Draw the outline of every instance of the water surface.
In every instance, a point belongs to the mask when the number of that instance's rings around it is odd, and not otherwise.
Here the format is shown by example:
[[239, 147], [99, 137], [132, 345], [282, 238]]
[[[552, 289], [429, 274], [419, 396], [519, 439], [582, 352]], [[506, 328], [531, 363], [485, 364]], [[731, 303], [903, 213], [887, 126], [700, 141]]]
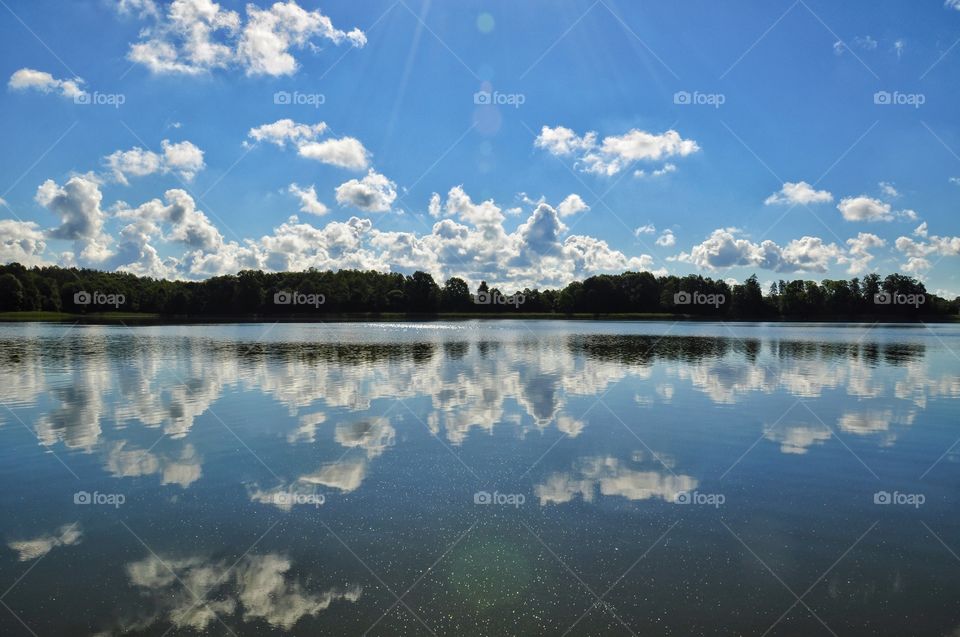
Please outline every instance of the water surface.
[[960, 628], [960, 418], [960, 329], [953, 326], [512, 322], [265, 324], [136, 327], [35, 324], [0, 325], [0, 635], [522, 634], [755, 635], [954, 635]]

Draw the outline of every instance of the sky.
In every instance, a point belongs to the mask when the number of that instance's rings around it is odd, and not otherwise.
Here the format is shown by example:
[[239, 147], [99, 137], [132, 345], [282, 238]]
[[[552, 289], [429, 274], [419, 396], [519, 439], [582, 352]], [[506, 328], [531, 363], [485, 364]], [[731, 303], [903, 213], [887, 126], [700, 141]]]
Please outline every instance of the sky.
[[776, 279], [827, 279], [901, 272], [921, 278], [932, 292], [960, 296], [960, 0], [772, 1], [460, 0], [302, 0], [241, 2], [201, 0], [0, 0], [0, 131], [0, 261], [89, 267], [163, 278], [200, 279], [247, 269], [286, 270], [356, 268], [463, 277], [474, 287], [482, 279], [506, 289], [560, 286], [591, 275], [631, 270], [741, 280], [755, 273], [765, 288]]

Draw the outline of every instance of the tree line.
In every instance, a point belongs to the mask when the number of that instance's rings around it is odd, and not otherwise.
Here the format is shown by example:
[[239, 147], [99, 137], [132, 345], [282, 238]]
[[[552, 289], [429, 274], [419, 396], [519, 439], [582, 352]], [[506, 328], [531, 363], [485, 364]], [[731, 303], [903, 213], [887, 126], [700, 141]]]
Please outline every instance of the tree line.
[[464, 280], [453, 276], [440, 287], [429, 273], [418, 271], [410, 275], [357, 270], [285, 272], [242, 271], [235, 275], [219, 276], [200, 281], [169, 281], [124, 273], [52, 266], [27, 268], [15, 262], [0, 267], [0, 312], [37, 311], [76, 313], [127, 312], [180, 316], [205, 316], [382, 313], [436, 314], [441, 313], [496, 314], [585, 314], [666, 313], [721, 318], [773, 319], [782, 318], [821, 319], [886, 317], [908, 319], [955, 316], [960, 308], [960, 297], [948, 300], [927, 292], [923, 283], [912, 277], [899, 274], [817, 282], [808, 280], [776, 281], [764, 295], [756, 275], [735, 286], [723, 280], [695, 275], [658, 277], [646, 271], [593, 276], [558, 289], [511, 290], [509, 294], [484, 282], [473, 293]]

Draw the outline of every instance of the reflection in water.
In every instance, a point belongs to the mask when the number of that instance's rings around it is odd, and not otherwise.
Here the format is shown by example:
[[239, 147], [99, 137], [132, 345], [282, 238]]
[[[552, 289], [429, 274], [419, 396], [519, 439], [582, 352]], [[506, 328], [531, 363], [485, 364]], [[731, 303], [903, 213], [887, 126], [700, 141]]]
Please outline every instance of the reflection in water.
[[640, 470], [631, 468], [616, 458], [607, 456], [585, 458], [578, 462], [573, 471], [551, 474], [544, 483], [536, 485], [535, 491], [541, 505], [566, 503], [579, 495], [585, 502], [593, 502], [597, 486], [601, 495], [622, 497], [632, 500], [644, 500], [655, 498], [673, 502], [679, 493], [694, 490], [699, 482], [691, 476], [652, 470]]
[[17, 553], [19, 561], [30, 561], [44, 556], [57, 547], [74, 545], [80, 543], [82, 536], [82, 530], [78, 522], [62, 526], [53, 533], [46, 533], [35, 538], [8, 542], [9, 548]]
[[150, 555], [139, 561], [127, 564], [125, 568], [130, 583], [143, 593], [145, 613], [123, 619], [113, 632], [117, 634], [145, 629], [159, 622], [167, 622], [174, 627], [203, 631], [217, 621], [237, 614], [246, 622], [263, 620], [273, 626], [288, 630], [304, 617], [317, 615], [338, 601], [357, 602], [363, 593], [359, 585], [344, 589], [331, 588], [321, 592], [311, 592], [299, 581], [289, 575], [292, 565], [287, 557], [274, 553], [259, 555], [247, 555], [234, 563], [227, 560], [217, 561], [201, 557], [175, 558]]
[[[52, 509], [4, 532], [8, 563], [61, 555], [74, 559], [112, 543], [105, 516], [125, 518], [140, 506], [184, 516], [144, 539], [157, 553], [111, 553], [101, 559], [143, 603], [109, 623], [111, 632], [219, 631], [221, 620], [234, 630], [242, 622], [316, 633], [330, 632], [328, 618], [362, 611], [376, 619], [384, 610], [359, 588], [370, 583], [367, 570], [352, 571], [332, 555], [338, 543], [309, 545], [321, 520], [330, 519], [359, 557], [375, 565], [390, 564], [392, 578], [425, 571], [397, 556], [415, 539], [442, 549], [456, 537], [430, 537], [432, 524], [446, 533], [462, 532], [478, 514], [568, 517], [575, 524], [596, 524], [600, 537], [616, 536], [626, 515], [692, 507], [666, 507], [679, 493], [718, 488], [717, 477], [733, 469], [729, 489], [752, 489], [729, 520], [777, 517], [749, 500], [767, 487], [769, 466], [789, 466], [773, 488], [788, 490], [791, 478], [812, 467], [839, 492], [848, 478], [831, 465], [850, 451], [874, 468], [871, 451], [890, 457], [895, 444], [912, 451], [922, 447], [928, 406], [939, 410], [960, 396], [960, 373], [935, 340], [888, 331], [832, 333], [821, 341], [803, 340], [804, 328], [743, 328], [746, 338], [727, 337], [730, 326], [681, 326], [687, 335], [640, 334], [648, 325], [588, 324], [471, 324], [282, 326], [265, 333], [263, 326], [131, 328], [38, 328], [39, 335], [0, 325], [0, 400], [11, 409], [0, 423], [0, 439], [12, 449], [3, 513], [22, 510], [24, 500]], [[487, 612], [511, 603], [503, 582], [532, 597], [541, 594], [542, 564], [505, 534], [479, 528], [443, 562], [454, 574], [423, 578], [431, 598], [461, 605], [442, 610], [449, 619], [459, 607]], [[276, 529], [311, 555], [302, 561], [262, 547], [236, 563], [219, 557], [231, 551], [182, 550], [180, 537], [202, 537], [213, 528], [238, 528], [257, 536], [279, 517]], [[78, 471], [82, 484], [63, 482], [45, 501], [27, 499], [47, 484], [17, 484], [54, 452]], [[91, 506], [65, 514], [60, 507], [77, 488], [127, 493], [125, 509], [105, 511]], [[476, 476], [493, 488], [527, 495], [525, 508], [473, 506]], [[579, 551], [555, 537], [544, 541], [565, 558]], [[944, 452], [941, 447], [916, 471], [918, 475]], [[28, 423], [37, 439], [29, 438], [15, 419]], [[840, 579], [830, 589], [846, 595]]]

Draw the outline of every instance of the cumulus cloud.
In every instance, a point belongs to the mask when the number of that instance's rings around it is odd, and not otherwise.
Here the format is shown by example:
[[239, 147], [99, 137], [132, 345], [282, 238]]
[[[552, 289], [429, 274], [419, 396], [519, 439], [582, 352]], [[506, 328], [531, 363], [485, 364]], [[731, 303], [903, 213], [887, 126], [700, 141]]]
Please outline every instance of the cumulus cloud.
[[895, 246], [898, 251], [907, 257], [907, 261], [900, 266], [904, 271], [914, 274], [919, 274], [931, 268], [932, 264], [928, 257], [935, 256], [944, 257], [960, 255], [960, 237], [939, 236], [929, 234], [927, 223], [925, 221], [913, 231], [914, 237], [901, 236], [896, 239]]
[[318, 10], [307, 11], [294, 1], [276, 2], [267, 8], [261, 8], [252, 3], [246, 5], [246, 21], [238, 12], [223, 8], [211, 0], [173, 0], [162, 13], [156, 3], [143, 0], [127, 0], [118, 4], [118, 9], [150, 20], [151, 26], [142, 30], [140, 41], [131, 44], [128, 58], [133, 62], [144, 65], [152, 72], [197, 75], [221, 68], [240, 68], [248, 75], [284, 76], [294, 74], [300, 67], [292, 52], [307, 48], [315, 49], [317, 39], [337, 44], [348, 43], [356, 47], [365, 46], [366, 36], [358, 29], [345, 32], [334, 27], [330, 19]]
[[313, 184], [306, 188], [300, 188], [295, 182], [289, 185], [289, 192], [300, 199], [300, 211], [311, 214], [321, 216], [327, 213], [328, 209], [326, 205], [319, 201]]
[[318, 141], [320, 137], [328, 128], [324, 122], [313, 124], [301, 124], [289, 119], [282, 119], [275, 122], [250, 129], [247, 136], [255, 142], [268, 142], [284, 148], [288, 145], [296, 147], [300, 156], [327, 164], [354, 170], [363, 170], [368, 167], [370, 154], [360, 141], [352, 137], [335, 138]]
[[781, 272], [826, 272], [831, 262], [843, 256], [843, 250], [834, 244], [825, 244], [821, 238], [807, 236], [793, 240], [782, 247], [769, 239], [758, 244], [740, 236], [737, 228], [715, 229], [704, 242], [693, 247], [690, 252], [684, 252], [677, 256], [676, 260], [693, 264], [702, 269], [716, 270], [722, 268], [741, 266], [754, 267]]
[[183, 180], [188, 182], [193, 180], [197, 173], [205, 168], [204, 152], [190, 141], [172, 143], [165, 138], [161, 143], [161, 154], [135, 147], [126, 151], [116, 151], [102, 159], [116, 181], [129, 186], [129, 177], [140, 177], [157, 173], [176, 173]]
[[842, 199], [837, 207], [846, 221], [891, 221], [894, 217], [891, 205], [874, 198], [869, 197], [865, 195], [854, 197], [847, 197]]
[[812, 186], [803, 180], [799, 182], [785, 182], [780, 191], [772, 194], [764, 201], [764, 205], [804, 205], [829, 202], [833, 200], [833, 195], [829, 192], [825, 190], [818, 191]]
[[38, 188], [35, 199], [39, 203], [61, 218], [61, 225], [46, 232], [49, 238], [73, 241], [81, 257], [90, 261], [99, 262], [107, 258], [110, 254], [108, 247], [112, 240], [103, 230], [105, 214], [101, 208], [102, 196], [98, 183], [87, 176], [74, 176], [61, 186], [49, 178]]
[[[6, 261], [30, 262], [30, 254], [39, 262], [49, 239], [77, 240], [89, 260], [92, 247], [103, 247], [101, 266], [153, 277], [194, 279], [233, 273], [247, 268], [274, 271], [351, 268], [406, 272], [427, 270], [438, 282], [457, 275], [475, 287], [482, 280], [494, 281], [506, 288], [557, 286], [595, 274], [635, 270], [666, 274], [665, 269], [656, 269], [650, 255], [628, 256], [595, 237], [569, 234], [557, 209], [543, 202], [511, 232], [506, 229], [507, 212], [493, 200], [475, 201], [458, 185], [444, 195], [431, 196], [429, 205], [436, 220], [430, 232], [422, 233], [376, 230], [370, 220], [356, 217], [316, 227], [293, 216], [262, 237], [228, 241], [184, 189], [170, 189], [160, 198], [134, 206], [119, 201], [110, 208], [110, 218], [122, 224], [116, 239], [104, 233], [102, 199], [97, 183], [80, 175], [61, 186], [51, 180], [39, 188], [37, 199], [62, 218], [60, 226], [44, 232], [33, 223], [4, 222], [7, 240], [0, 243]], [[351, 180], [338, 190], [338, 202], [375, 211], [389, 210], [397, 194], [393, 183], [372, 170], [362, 179]], [[310, 188], [295, 185], [290, 192], [312, 207]], [[67, 253], [59, 262], [66, 265], [74, 255]], [[113, 252], [105, 251], [107, 244], [117, 247]]]
[[316, 124], [299, 124], [288, 118], [284, 118], [272, 123], [263, 125], [250, 129], [248, 136], [257, 142], [266, 141], [282, 147], [289, 143], [299, 146], [300, 144], [317, 139], [321, 135], [327, 130], [327, 125], [323, 121]]
[[[534, 143], [536, 147], [541, 148], [556, 156], [574, 156], [578, 167], [584, 171], [598, 174], [613, 175], [639, 161], [657, 161], [673, 157], [683, 157], [701, 150], [695, 141], [682, 138], [676, 130], [669, 130], [660, 134], [633, 129], [622, 135], [605, 137], [599, 144], [597, 133], [589, 132], [580, 137], [571, 129], [561, 126], [555, 127], [543, 126]], [[676, 168], [672, 164], [668, 164], [657, 172], [664, 174]]]
[[841, 260], [841, 262], [848, 262], [848, 266], [847, 273], [851, 275], [860, 275], [867, 271], [874, 256], [869, 250], [875, 248], [885, 247], [886, 241], [874, 234], [860, 232], [856, 238], [847, 239], [846, 243], [849, 247], [849, 257]]
[[370, 169], [367, 175], [361, 179], [352, 179], [338, 186], [336, 190], [336, 201], [343, 206], [349, 205], [366, 212], [387, 212], [397, 197], [396, 184], [383, 175]]
[[8, 82], [8, 87], [13, 90], [35, 90], [44, 93], [55, 93], [69, 99], [75, 99], [86, 92], [79, 86], [84, 82], [79, 77], [71, 80], [64, 80], [56, 79], [49, 73], [28, 68], [21, 68], [12, 74]]
[[17, 262], [29, 267], [49, 264], [43, 256], [46, 249], [43, 233], [35, 222], [25, 222], [8, 219], [2, 219], [0, 223], [0, 262], [5, 263]]
[[655, 242], [657, 245], [665, 247], [671, 247], [675, 245], [676, 241], [674, 234], [671, 230], [667, 229], [660, 235]]
[[573, 193], [569, 195], [557, 206], [557, 210], [560, 216], [563, 217], [571, 216], [580, 212], [590, 210], [590, 208], [578, 194]]
[[329, 139], [318, 142], [307, 142], [299, 145], [298, 152], [301, 156], [328, 164], [355, 170], [367, 169], [369, 153], [360, 141], [352, 137], [344, 137], [339, 139]]

